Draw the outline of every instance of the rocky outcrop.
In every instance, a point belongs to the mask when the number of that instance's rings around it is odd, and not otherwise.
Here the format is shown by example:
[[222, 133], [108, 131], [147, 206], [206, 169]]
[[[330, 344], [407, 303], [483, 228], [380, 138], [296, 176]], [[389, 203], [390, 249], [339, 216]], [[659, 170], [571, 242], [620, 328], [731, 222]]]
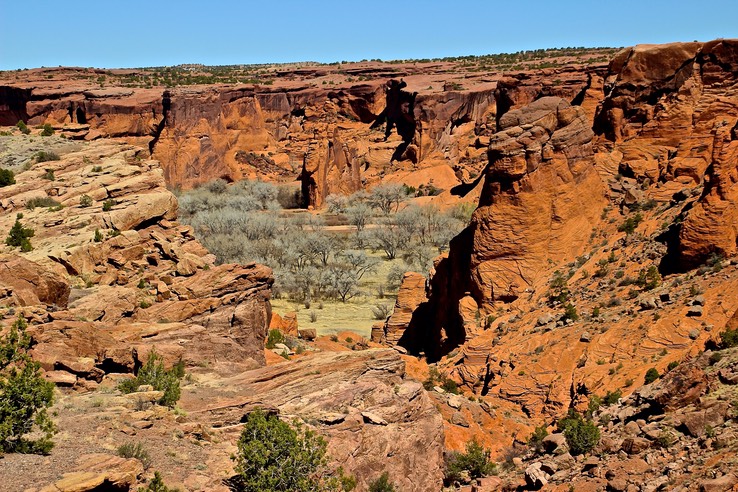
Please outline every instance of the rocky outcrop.
[[583, 251], [589, 233], [598, 222], [600, 213], [605, 204], [604, 188], [593, 166], [592, 134], [583, 108], [572, 106], [560, 98], [546, 97], [507, 113], [500, 120], [500, 131], [492, 137], [488, 151], [489, 163], [485, 170], [485, 182], [479, 205], [468, 228], [452, 241], [449, 257], [438, 261], [431, 284], [429, 324], [435, 324], [434, 331], [428, 334], [427, 351], [438, 353], [438, 347], [458, 345], [472, 335], [474, 324], [480, 325], [479, 308], [489, 310], [495, 301], [512, 302], [524, 292], [537, 288], [543, 279], [541, 273], [550, 262], [561, 262], [575, 257]]
[[[16, 184], [0, 189], [0, 204], [5, 211], [0, 219], [0, 230], [9, 230], [21, 210], [23, 227], [33, 229], [33, 251], [22, 253], [5, 245], [0, 270], [0, 294], [7, 305], [20, 307], [34, 325], [29, 329], [34, 341], [33, 355], [64, 384], [94, 387], [107, 372], [131, 371], [141, 363], [153, 345], [172, 363], [180, 359], [189, 364], [229, 360], [238, 368], [265, 364], [263, 346], [271, 312], [269, 302], [272, 271], [262, 265], [215, 265], [215, 258], [196, 241], [190, 227], [176, 224], [177, 199], [166, 189], [160, 164], [142, 157], [143, 149], [102, 140], [68, 149], [59, 159], [38, 164], [16, 175]], [[20, 139], [17, 145], [25, 145], [29, 139]], [[62, 378], [58, 371], [72, 375]], [[53, 181], [42, 175], [53, 175]]]
[[[428, 77], [439, 66], [413, 67], [406, 74], [396, 69], [375, 72], [363, 82], [323, 88], [303, 77], [306, 73], [286, 73], [273, 86], [240, 84], [162, 88], [101, 87], [80, 77], [73, 82], [48, 81], [45, 75], [23, 74], [0, 86], [0, 120], [12, 125], [21, 118], [30, 124], [51, 123], [73, 139], [121, 138], [139, 146], [148, 146], [152, 157], [163, 164], [166, 180], [172, 187], [187, 187], [219, 177], [230, 181], [252, 178], [301, 183], [305, 205], [320, 206], [329, 194], [349, 194], [387, 179], [438, 186], [428, 174], [454, 176], [447, 189], [460, 184], [472, 185], [485, 163], [485, 146], [502, 114], [544, 96], [559, 96], [589, 109], [593, 81], [601, 79], [602, 66], [583, 69], [574, 66], [507, 74], [442, 75], [446, 78], [463, 80], [434, 87]], [[415, 172], [425, 171], [421, 183], [413, 182]], [[329, 75], [330, 69], [323, 69], [313, 75]]]
[[605, 87], [606, 97], [599, 108], [593, 129], [615, 143], [614, 149], [623, 153], [619, 171], [640, 181], [657, 182], [663, 196], [688, 193], [699, 186], [705, 186], [701, 196], [693, 208], [685, 207], [685, 219], [674, 245], [675, 254], [669, 258], [670, 268], [687, 269], [701, 264], [711, 255], [733, 255], [736, 249], [735, 213], [736, 201], [734, 186], [735, 181], [736, 127], [738, 120], [738, 40], [718, 40], [706, 43], [679, 43], [664, 45], [644, 45], [626, 49], [611, 61]]
[[[441, 416], [421, 384], [405, 377], [405, 364], [394, 350], [369, 350], [357, 352], [344, 352], [317, 354], [301, 360], [299, 364], [283, 363], [251, 371], [215, 383], [197, 398], [193, 397], [184, 402], [184, 409], [191, 409], [191, 416], [216, 428], [224, 428], [242, 421], [245, 414], [256, 408], [271, 408], [288, 418], [298, 418], [311, 423], [328, 439], [328, 453], [332, 460], [357, 476], [360, 490], [366, 490], [367, 484], [384, 472], [388, 473], [398, 489], [410, 491], [440, 490], [443, 476], [443, 425]], [[214, 401], [207, 396], [209, 391], [227, 387], [231, 395], [226, 399]]]

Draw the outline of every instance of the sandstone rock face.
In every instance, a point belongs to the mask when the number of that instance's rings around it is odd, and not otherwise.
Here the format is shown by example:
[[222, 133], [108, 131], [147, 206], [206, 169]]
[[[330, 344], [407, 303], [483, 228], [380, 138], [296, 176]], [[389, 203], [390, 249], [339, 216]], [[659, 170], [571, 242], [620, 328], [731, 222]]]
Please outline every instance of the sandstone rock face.
[[602, 65], [582, 70], [570, 65], [556, 70], [467, 77], [462, 88], [452, 85], [434, 88], [423, 68], [406, 68], [405, 80], [390, 79], [397, 70], [387, 71], [387, 78], [327, 88], [305, 82], [289, 82], [296, 74], [282, 74], [288, 79], [271, 86], [237, 85], [195, 86], [166, 89], [115, 87], [100, 88], [88, 82], [47, 83], [44, 78], [0, 85], [0, 97], [5, 103], [0, 111], [0, 120], [12, 125], [21, 118], [30, 124], [49, 123], [63, 127], [65, 134], [75, 139], [122, 138], [133, 144], [147, 146], [153, 158], [161, 161], [169, 185], [187, 187], [219, 177], [232, 181], [256, 177], [286, 182], [300, 181], [306, 205], [320, 206], [329, 194], [348, 194], [389, 178], [412, 184], [437, 185], [442, 174], [454, 177], [449, 187], [464, 183], [472, 185], [485, 163], [485, 140], [496, 131], [499, 115], [544, 96], [559, 96], [592, 110], [591, 94], [604, 74]]
[[494, 135], [489, 148], [490, 163], [486, 171], [486, 180], [480, 204], [472, 219], [471, 291], [479, 304], [489, 303], [496, 299], [515, 299], [522, 291], [536, 284], [536, 275], [549, 260], [556, 262], [577, 256], [585, 246], [585, 239], [599, 219], [599, 213], [605, 204], [604, 191], [599, 177], [592, 166], [592, 134], [583, 109], [573, 106], [558, 98], [542, 98], [521, 109], [506, 113], [500, 121], [500, 132]]
[[397, 298], [392, 315], [386, 321], [384, 325], [383, 342], [392, 345], [397, 344], [401, 339], [405, 331], [411, 324], [413, 312], [417, 309], [420, 304], [427, 301], [425, 290], [426, 279], [424, 275], [414, 272], [409, 272], [404, 275], [398, 293]]
[[622, 152], [621, 171], [642, 180], [648, 178], [650, 182], [660, 181], [665, 194], [704, 185], [704, 191], [692, 209], [688, 211], [678, 238], [678, 251], [674, 259], [679, 268], [691, 268], [704, 262], [710, 254], [733, 255], [736, 251], [736, 154], [738, 150], [738, 82], [738, 40], [718, 40], [707, 43], [681, 43], [666, 45], [647, 45], [626, 49], [612, 60], [606, 80], [606, 97], [599, 108], [594, 127], [595, 131], [616, 142], [615, 148]]
[[207, 389], [203, 396], [192, 395], [183, 405], [195, 420], [207, 422], [214, 427], [221, 428], [240, 422], [246, 413], [258, 407], [275, 409], [286, 418], [298, 417], [315, 424], [318, 432], [327, 438], [329, 455], [334, 462], [357, 475], [360, 489], [364, 491], [369, 482], [386, 470], [399, 490], [418, 491], [440, 490], [442, 484], [443, 426], [441, 415], [420, 383], [405, 377], [405, 364], [395, 350], [369, 350], [365, 351], [316, 354], [300, 361], [299, 365], [284, 363], [246, 372], [237, 376], [213, 383], [213, 389], [228, 388], [230, 396], [222, 401], [207, 400]]
[[[488, 152], [489, 163], [485, 170], [485, 182], [478, 209], [474, 213], [470, 226], [453, 240], [448, 258], [438, 261], [431, 285], [430, 301], [435, 333], [429, 333], [428, 349], [436, 353], [439, 345], [462, 343], [473, 329], [474, 319], [479, 323], [480, 316], [470, 312], [469, 306], [489, 307], [497, 300], [508, 302], [515, 300], [525, 291], [533, 289], [542, 282], [541, 273], [550, 262], [558, 262], [575, 257], [583, 251], [589, 233], [598, 222], [600, 213], [606, 202], [601, 181], [593, 166], [592, 134], [583, 109], [556, 97], [544, 97], [522, 108], [509, 111], [500, 120], [500, 131], [492, 136]], [[468, 291], [471, 297], [469, 301], [459, 303]]]
[[[16, 184], [0, 189], [0, 230], [10, 230], [17, 213], [23, 211], [22, 226], [34, 229], [33, 250], [24, 254], [5, 245], [0, 266], [0, 294], [9, 305], [22, 307], [34, 325], [29, 329], [34, 339], [34, 354], [47, 371], [66, 371], [80, 381], [100, 381], [106, 372], [132, 371], [154, 345], [171, 364], [180, 359], [190, 364], [228, 360], [244, 367], [264, 364], [263, 345], [271, 313], [269, 302], [272, 271], [262, 265], [214, 265], [214, 257], [194, 239], [191, 228], [176, 223], [177, 200], [166, 188], [159, 163], [142, 158], [142, 151], [130, 145], [100, 141], [78, 145], [59, 160], [36, 165], [16, 175]], [[59, 202], [60, 206], [27, 208], [31, 192]], [[54, 181], [40, 178], [48, 170], [54, 171]], [[53, 377], [66, 383], [71, 380], [58, 374]], [[189, 263], [185, 272], [182, 267], [183, 262]]]

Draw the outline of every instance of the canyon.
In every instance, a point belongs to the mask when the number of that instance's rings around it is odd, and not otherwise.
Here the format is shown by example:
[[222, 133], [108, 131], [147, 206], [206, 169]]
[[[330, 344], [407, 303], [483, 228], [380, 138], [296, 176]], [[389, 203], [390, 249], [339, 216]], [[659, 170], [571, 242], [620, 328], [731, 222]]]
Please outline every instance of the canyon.
[[[462, 490], [657, 490], [732, 490], [736, 485], [736, 351], [721, 349], [721, 335], [736, 328], [738, 302], [738, 40], [627, 47], [601, 61], [597, 50], [584, 57], [557, 57], [553, 66], [474, 71], [460, 62], [367, 63], [273, 69], [261, 83], [152, 87], [124, 86], [132, 72], [64, 68], [0, 73], [0, 124], [52, 125], [58, 136], [4, 136], [3, 159], [13, 159], [17, 182], [0, 190], [0, 230], [10, 230], [16, 219], [35, 230], [32, 251], [21, 253], [3, 246], [0, 280], [4, 325], [20, 312], [29, 322], [33, 356], [62, 392], [59, 420], [97, 438], [83, 444], [63, 435], [49, 459], [8, 455], [0, 461], [0, 470], [13, 476], [15, 490], [96, 490], [61, 486], [82, 479], [80, 454], [108, 453], [119, 436], [136, 436], [163, 450], [176, 432], [176, 457], [158, 450], [155, 459], [168, 478], [189, 490], [224, 490], [238, 426], [255, 407], [302, 419], [328, 438], [330, 459], [356, 474], [361, 491], [382, 471], [389, 471], [400, 490], [442, 490], [445, 452], [462, 449], [474, 437], [506, 465], [499, 477], [464, 485]], [[306, 336], [306, 350], [286, 361], [264, 347], [270, 323], [292, 333], [296, 327], [272, 322], [270, 269], [258, 264], [222, 264], [199, 243], [190, 227], [177, 223], [177, 198], [167, 189], [187, 189], [216, 178], [231, 182], [254, 179], [290, 184], [301, 191], [302, 207], [319, 211], [330, 195], [347, 195], [388, 182], [436, 190], [424, 199], [445, 208], [465, 200], [476, 207], [468, 225], [427, 272], [406, 272], [391, 315], [372, 329], [371, 340]], [[194, 380], [183, 388], [182, 418], [155, 406], [144, 410], [114, 391], [116, 378], [138, 369], [154, 346], [170, 365], [182, 360]], [[528, 438], [539, 425], [552, 429], [571, 409], [586, 413], [595, 399], [616, 393], [622, 396], [596, 412], [603, 435], [595, 456], [572, 456], [557, 444], [541, 454], [528, 448]], [[58, 161], [32, 162], [40, 142], [61, 154]], [[459, 387], [460, 396], [432, 383], [432, 369]], [[136, 485], [142, 471], [130, 474], [121, 491]], [[667, 451], [663, 433], [676, 436]], [[662, 378], [644, 381], [651, 368]], [[56, 205], [28, 206], [50, 198]]]

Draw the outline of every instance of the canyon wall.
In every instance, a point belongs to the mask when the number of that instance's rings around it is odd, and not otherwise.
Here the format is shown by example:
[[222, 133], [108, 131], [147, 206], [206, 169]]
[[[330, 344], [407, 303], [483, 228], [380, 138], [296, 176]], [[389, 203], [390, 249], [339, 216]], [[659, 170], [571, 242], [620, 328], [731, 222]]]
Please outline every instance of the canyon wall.
[[407, 82], [379, 79], [337, 87], [321, 87], [310, 83], [268, 86], [200, 86], [154, 89], [119, 87], [94, 87], [75, 80], [53, 83], [41, 79], [0, 85], [0, 122], [12, 125], [21, 118], [32, 125], [50, 123], [72, 138], [90, 140], [105, 137], [122, 138], [133, 145], [148, 146], [153, 158], [161, 161], [169, 187], [188, 187], [220, 177], [232, 181], [251, 177], [301, 185], [306, 205], [320, 206], [330, 193], [348, 194], [385, 180], [405, 182], [410, 186], [431, 185], [442, 190], [473, 182], [484, 166], [486, 141], [497, 129], [497, 121], [502, 113], [543, 96], [556, 95], [586, 107], [592, 80], [601, 80], [604, 69], [596, 67], [581, 71], [571, 67], [528, 73], [471, 77], [464, 89], [446, 85], [441, 89], [423, 85], [428, 78], [409, 76]]

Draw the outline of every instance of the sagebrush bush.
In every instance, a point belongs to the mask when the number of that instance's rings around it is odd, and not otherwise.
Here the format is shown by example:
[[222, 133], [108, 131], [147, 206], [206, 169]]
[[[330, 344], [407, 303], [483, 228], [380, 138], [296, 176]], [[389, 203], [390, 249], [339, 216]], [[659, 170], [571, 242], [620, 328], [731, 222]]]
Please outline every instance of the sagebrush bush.
[[151, 464], [151, 459], [148, 452], [141, 443], [137, 442], [138, 443], [124, 443], [117, 448], [117, 455], [124, 458], [134, 458], [139, 460], [147, 470]]
[[45, 197], [37, 197], [29, 199], [26, 203], [26, 208], [30, 210], [34, 210], [36, 208], [47, 208], [60, 207], [61, 203], [52, 198], [47, 196]]

